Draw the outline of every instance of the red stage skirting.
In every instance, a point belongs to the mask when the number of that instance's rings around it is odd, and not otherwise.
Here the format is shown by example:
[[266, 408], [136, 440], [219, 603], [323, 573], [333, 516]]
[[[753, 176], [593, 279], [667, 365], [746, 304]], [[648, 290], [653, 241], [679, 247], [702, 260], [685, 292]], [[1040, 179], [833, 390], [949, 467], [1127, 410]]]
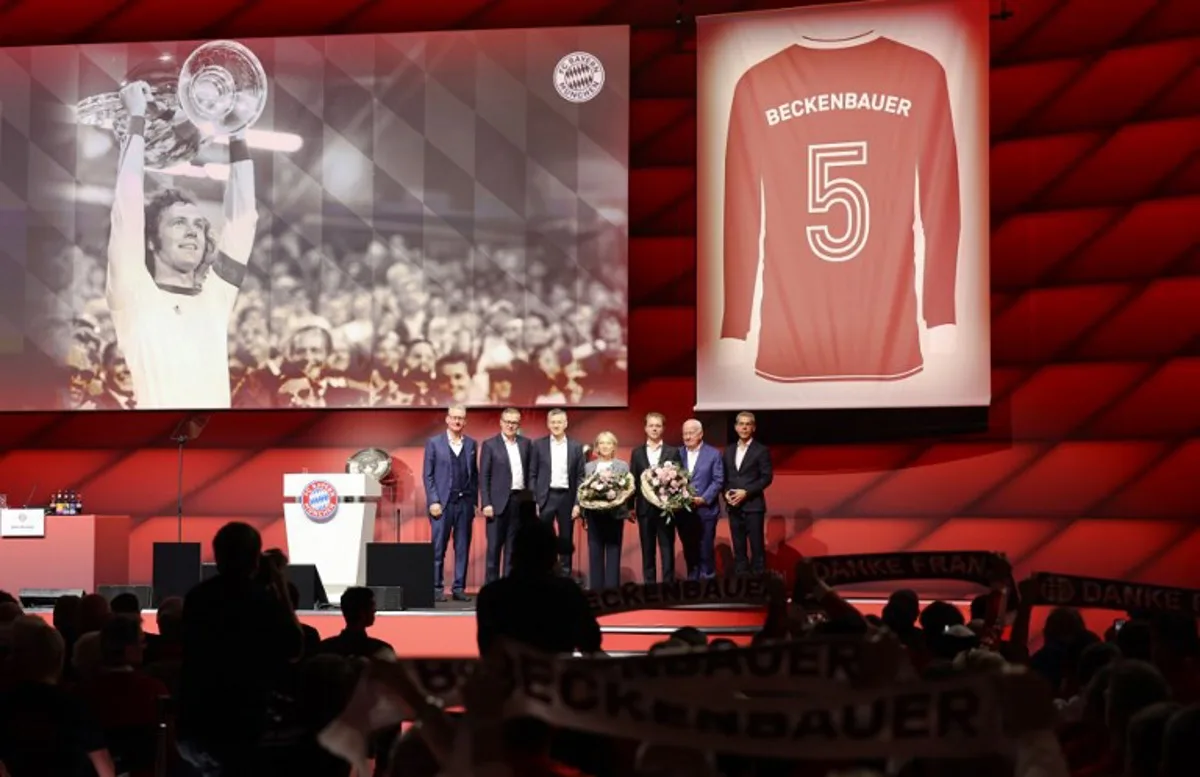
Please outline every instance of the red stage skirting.
[[[616, 653], [646, 651], [655, 643], [664, 639], [676, 628], [690, 625], [708, 631], [711, 637], [726, 637], [745, 645], [761, 626], [764, 616], [762, 610], [744, 609], [677, 609], [645, 611], [609, 616], [601, 619], [604, 650]], [[438, 610], [379, 614], [370, 635], [391, 643], [400, 657], [472, 657], [477, 655], [474, 611], [469, 610]], [[300, 613], [301, 621], [316, 628], [323, 637], [333, 636], [343, 628], [343, 621], [338, 610], [308, 611]], [[1102, 637], [1116, 613], [1090, 610], [1083, 613], [1088, 627]], [[1035, 609], [1031, 630], [1031, 648], [1039, 647], [1041, 630], [1048, 608]], [[884, 602], [878, 599], [850, 599], [863, 614], [880, 615]], [[143, 619], [147, 632], [157, 632], [154, 611], [144, 611]], [[966, 613], [969, 602], [954, 601]], [[42, 610], [35, 613], [49, 620], [51, 612]]]

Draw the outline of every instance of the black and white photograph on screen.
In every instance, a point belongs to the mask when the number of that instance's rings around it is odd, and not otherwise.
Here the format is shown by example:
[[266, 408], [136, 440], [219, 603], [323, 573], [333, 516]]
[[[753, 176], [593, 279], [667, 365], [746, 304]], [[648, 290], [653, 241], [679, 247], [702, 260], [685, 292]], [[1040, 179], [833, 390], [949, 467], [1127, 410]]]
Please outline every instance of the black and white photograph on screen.
[[554, 405], [621, 406], [627, 401], [628, 27], [497, 31], [96, 45], [4, 50], [0, 55], [0, 274], [6, 305], [0, 366], [22, 380], [7, 381], [0, 400], [5, 409], [82, 410]]

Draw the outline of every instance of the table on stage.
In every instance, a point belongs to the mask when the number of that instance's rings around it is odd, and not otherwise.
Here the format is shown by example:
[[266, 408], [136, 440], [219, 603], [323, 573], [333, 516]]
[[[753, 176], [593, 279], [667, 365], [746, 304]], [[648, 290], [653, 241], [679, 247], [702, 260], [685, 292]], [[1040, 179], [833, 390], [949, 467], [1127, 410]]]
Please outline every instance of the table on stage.
[[48, 514], [45, 519], [45, 537], [0, 538], [0, 588], [15, 595], [22, 589], [70, 589], [95, 592], [100, 585], [126, 585], [129, 577], [129, 544], [132, 522], [131, 516], [95, 515], [60, 516]]

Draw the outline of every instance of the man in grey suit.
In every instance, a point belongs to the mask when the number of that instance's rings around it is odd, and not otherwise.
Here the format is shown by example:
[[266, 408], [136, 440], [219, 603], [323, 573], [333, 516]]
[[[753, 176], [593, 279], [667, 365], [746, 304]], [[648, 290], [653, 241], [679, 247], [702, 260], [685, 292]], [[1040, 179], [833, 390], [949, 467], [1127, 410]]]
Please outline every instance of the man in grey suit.
[[506, 408], [501, 413], [499, 434], [484, 440], [481, 446], [479, 471], [480, 475], [482, 512], [487, 521], [486, 576], [484, 581], [489, 583], [499, 578], [501, 556], [503, 552], [504, 576], [512, 572], [512, 546], [523, 516], [523, 507], [531, 502], [529, 487], [531, 441], [520, 434], [521, 412], [515, 408]]
[[533, 490], [540, 520], [557, 528], [561, 570], [567, 576], [571, 575], [574, 531], [573, 521], [579, 518], [580, 512], [577, 503], [577, 492], [584, 475], [584, 452], [582, 444], [566, 436], [568, 422], [567, 413], [559, 408], [548, 412], [547, 426], [551, 434], [534, 442], [529, 466], [533, 474]]

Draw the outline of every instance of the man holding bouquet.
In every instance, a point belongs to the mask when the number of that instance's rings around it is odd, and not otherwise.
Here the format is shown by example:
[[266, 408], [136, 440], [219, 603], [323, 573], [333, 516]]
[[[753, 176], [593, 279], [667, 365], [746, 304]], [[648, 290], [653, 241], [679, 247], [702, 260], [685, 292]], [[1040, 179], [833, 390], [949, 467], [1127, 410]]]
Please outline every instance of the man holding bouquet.
[[[734, 423], [738, 441], [727, 446], [724, 452], [725, 490], [725, 501], [729, 518], [736, 574], [761, 573], [765, 571], [765, 541], [764, 534], [766, 507], [764, 492], [773, 482], [773, 470], [769, 448], [753, 439], [756, 425], [753, 413], [743, 412], [737, 415]], [[750, 547], [747, 559], [747, 543]]]
[[703, 442], [704, 433], [702, 423], [696, 419], [690, 419], [683, 424], [682, 433], [684, 447], [681, 453], [682, 462], [689, 473], [693, 491], [691, 512], [678, 515], [679, 524], [678, 529], [690, 580], [715, 578], [715, 538], [720, 509], [720, 496], [725, 480], [723, 457], [718, 449]]
[[656, 553], [660, 555], [663, 582], [672, 582], [675, 578], [675, 542], [676, 530], [674, 518], [662, 509], [650, 503], [642, 492], [643, 475], [649, 469], [655, 469], [667, 462], [682, 464], [678, 449], [663, 442], [665, 418], [661, 413], [651, 412], [645, 416], [645, 443], [634, 448], [631, 454], [631, 469], [638, 488], [635, 504], [642, 558], [644, 583], [657, 583]]

